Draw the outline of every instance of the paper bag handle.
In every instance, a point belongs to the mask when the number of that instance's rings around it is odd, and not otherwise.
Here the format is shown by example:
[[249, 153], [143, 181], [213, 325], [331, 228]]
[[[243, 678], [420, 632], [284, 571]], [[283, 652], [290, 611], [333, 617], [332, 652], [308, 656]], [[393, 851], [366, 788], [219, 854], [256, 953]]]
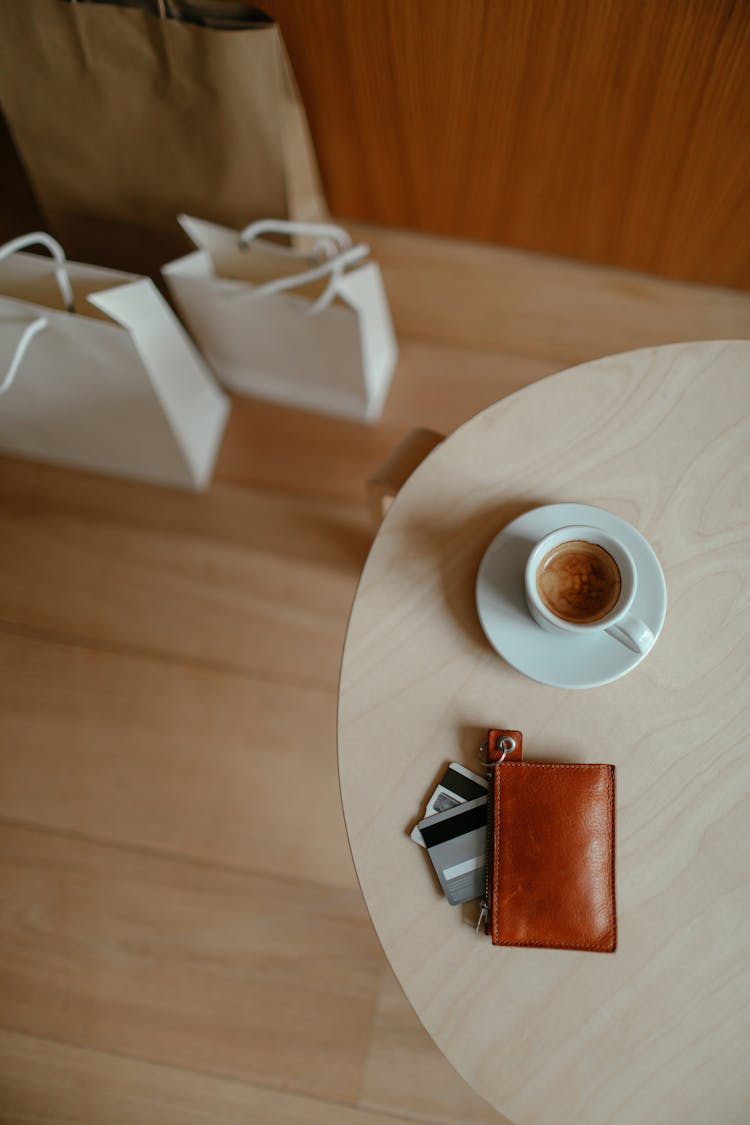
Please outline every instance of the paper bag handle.
[[348, 249], [352, 244], [351, 237], [345, 229], [335, 224], [325, 224], [298, 222], [290, 220], [265, 219], [257, 221], [248, 225], [239, 235], [239, 247], [245, 250], [254, 239], [265, 233], [270, 233], [313, 236], [318, 238], [316, 249], [328, 242], [329, 248], [332, 241], [334, 251]]
[[308, 315], [314, 315], [324, 310], [331, 302], [335, 294], [335, 285], [347, 267], [366, 257], [370, 252], [370, 247], [366, 243], [350, 247], [339, 254], [306, 271], [277, 279], [257, 286], [253, 290], [253, 296], [265, 296], [301, 286], [330, 274], [329, 283], [321, 294], [306, 311]]
[[0, 247], [0, 261], [29, 246], [36, 245], [43, 245], [51, 254], [58, 264], [55, 275], [65, 307], [68, 312], [74, 312], [74, 301], [72, 288], [66, 267], [66, 257], [61, 245], [53, 238], [44, 232], [33, 232], [10, 240]]
[[0, 395], [9, 390], [14, 381], [22, 361], [32, 339], [48, 325], [48, 317], [41, 316], [26, 326], [17, 345], [16, 350], [6, 373], [0, 382]]

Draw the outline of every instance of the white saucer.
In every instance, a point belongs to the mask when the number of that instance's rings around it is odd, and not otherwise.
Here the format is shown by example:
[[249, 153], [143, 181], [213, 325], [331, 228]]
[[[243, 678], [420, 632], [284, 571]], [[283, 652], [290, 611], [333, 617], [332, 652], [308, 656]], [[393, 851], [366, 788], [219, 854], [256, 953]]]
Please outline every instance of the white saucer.
[[561, 526], [592, 523], [621, 538], [633, 557], [638, 574], [638, 585], [632, 611], [646, 622], [657, 640], [663, 626], [667, 603], [666, 584], [661, 566], [651, 546], [630, 523], [606, 510], [592, 506], [568, 503], [549, 505], [531, 510], [510, 523], [493, 539], [480, 564], [476, 584], [476, 604], [480, 621], [488, 640], [497, 653], [520, 672], [539, 682], [556, 687], [582, 689], [607, 684], [627, 674], [648, 654], [635, 653], [603, 631], [586, 637], [573, 637], [544, 631], [533, 621], [527, 609], [524, 588], [524, 568], [533, 545], [547, 533]]

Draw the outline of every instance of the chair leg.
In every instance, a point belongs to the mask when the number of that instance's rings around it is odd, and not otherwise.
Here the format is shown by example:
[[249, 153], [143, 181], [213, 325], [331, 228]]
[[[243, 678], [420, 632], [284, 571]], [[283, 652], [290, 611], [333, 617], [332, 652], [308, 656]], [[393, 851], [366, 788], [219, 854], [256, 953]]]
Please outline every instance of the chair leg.
[[367, 482], [367, 501], [373, 524], [377, 528], [380, 524], [394, 498], [402, 486], [418, 466], [434, 448], [444, 440], [444, 436], [425, 428], [418, 428], [411, 431], [392, 451]]

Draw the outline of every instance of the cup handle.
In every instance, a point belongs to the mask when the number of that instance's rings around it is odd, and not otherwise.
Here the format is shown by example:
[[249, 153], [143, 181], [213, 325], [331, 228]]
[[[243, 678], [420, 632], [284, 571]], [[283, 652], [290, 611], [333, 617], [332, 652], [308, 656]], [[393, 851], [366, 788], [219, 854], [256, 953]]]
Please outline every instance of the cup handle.
[[628, 614], [616, 624], [606, 628], [608, 634], [636, 653], [641, 654], [648, 652], [654, 642], [654, 636], [650, 628], [641, 620], [633, 614]]

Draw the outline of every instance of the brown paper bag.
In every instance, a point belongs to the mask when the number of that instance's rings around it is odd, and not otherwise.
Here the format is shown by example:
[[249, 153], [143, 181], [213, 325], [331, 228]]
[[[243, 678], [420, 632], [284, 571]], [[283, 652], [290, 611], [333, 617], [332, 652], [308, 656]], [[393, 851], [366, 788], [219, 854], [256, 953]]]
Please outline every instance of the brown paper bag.
[[327, 218], [308, 126], [278, 26], [267, 18], [243, 20], [244, 5], [220, 6], [210, 0], [179, 5], [176, 0], [154, 0], [154, 11], [127, 5], [38, 0], [0, 4], [0, 102], [49, 228], [65, 245], [71, 257], [148, 274], [187, 248], [175, 216], [186, 211], [240, 229], [250, 218], [285, 217], [315, 222]]

